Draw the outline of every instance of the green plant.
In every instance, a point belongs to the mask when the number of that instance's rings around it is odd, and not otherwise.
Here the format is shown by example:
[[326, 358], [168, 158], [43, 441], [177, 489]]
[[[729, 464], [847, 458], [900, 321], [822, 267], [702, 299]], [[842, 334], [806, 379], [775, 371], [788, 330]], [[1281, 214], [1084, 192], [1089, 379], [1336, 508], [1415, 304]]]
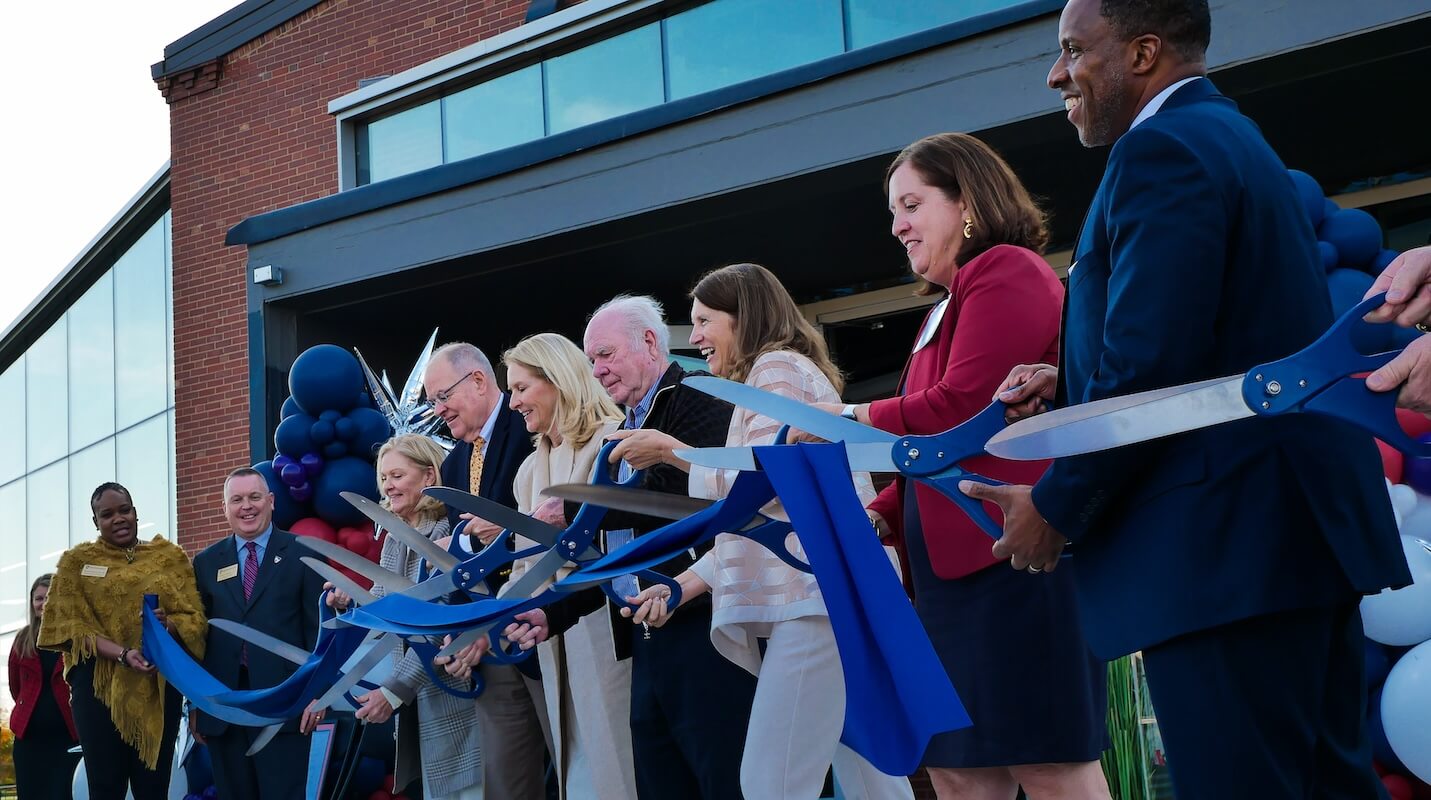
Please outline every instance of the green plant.
[[1107, 664], [1107, 724], [1112, 747], [1104, 753], [1101, 760], [1113, 800], [1148, 800], [1147, 756], [1144, 744], [1143, 723], [1140, 706], [1141, 685], [1136, 654], [1117, 659]]

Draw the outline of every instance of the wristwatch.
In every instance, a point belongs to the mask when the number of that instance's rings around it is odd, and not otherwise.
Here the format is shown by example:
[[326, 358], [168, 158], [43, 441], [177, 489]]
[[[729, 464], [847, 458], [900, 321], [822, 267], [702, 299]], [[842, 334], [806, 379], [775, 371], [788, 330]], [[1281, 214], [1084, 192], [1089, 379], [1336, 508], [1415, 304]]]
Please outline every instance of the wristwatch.
[[840, 416], [853, 421], [857, 421], [856, 408], [856, 404], [846, 404], [840, 412]]

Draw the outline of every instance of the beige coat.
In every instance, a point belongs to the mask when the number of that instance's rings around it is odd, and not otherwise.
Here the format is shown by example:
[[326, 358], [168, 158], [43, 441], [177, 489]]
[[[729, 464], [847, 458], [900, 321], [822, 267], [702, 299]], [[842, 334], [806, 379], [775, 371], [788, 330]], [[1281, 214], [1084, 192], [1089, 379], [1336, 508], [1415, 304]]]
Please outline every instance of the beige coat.
[[[630, 725], [630, 661], [616, 662], [610, 616], [603, 610], [586, 616], [567, 632], [538, 646], [544, 693], [550, 719], [563, 797], [598, 800], [627, 800], [636, 797]], [[619, 427], [619, 422], [611, 422], [579, 450], [566, 443], [553, 449], [544, 437], [519, 469], [514, 486], [519, 511], [530, 512], [545, 500], [540, 491], [551, 485], [589, 480], [603, 439]], [[514, 564], [511, 582], [515, 582], [540, 556], [535, 556]], [[517, 548], [534, 546], [535, 542], [518, 538]]]

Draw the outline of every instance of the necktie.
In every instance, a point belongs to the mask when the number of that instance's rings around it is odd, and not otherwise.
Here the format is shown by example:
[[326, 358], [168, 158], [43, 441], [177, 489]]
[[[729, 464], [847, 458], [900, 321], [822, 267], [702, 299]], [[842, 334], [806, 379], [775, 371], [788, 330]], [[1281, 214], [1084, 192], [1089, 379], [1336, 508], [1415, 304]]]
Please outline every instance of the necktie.
[[249, 540], [245, 545], [247, 552], [244, 564], [244, 569], [242, 581], [244, 596], [246, 601], [251, 599], [259, 567], [257, 556], [257, 543]]
[[485, 444], [484, 438], [479, 435], [472, 443], [472, 452], [469, 464], [469, 492], [474, 495], [479, 494], [484, 460], [483, 451]]

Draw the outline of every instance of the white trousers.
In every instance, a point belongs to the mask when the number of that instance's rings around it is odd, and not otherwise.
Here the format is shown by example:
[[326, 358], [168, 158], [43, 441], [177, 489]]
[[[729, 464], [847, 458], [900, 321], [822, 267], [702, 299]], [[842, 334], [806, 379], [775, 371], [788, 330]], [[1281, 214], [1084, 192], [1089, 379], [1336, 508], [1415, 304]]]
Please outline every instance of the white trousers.
[[840, 742], [846, 704], [844, 679], [833, 633], [827, 616], [812, 616], [774, 623], [758, 676], [741, 769], [741, 785], [746, 800], [813, 800], [820, 796], [827, 770], [832, 764], [843, 795], [851, 800], [914, 800], [907, 777], [886, 776]]

